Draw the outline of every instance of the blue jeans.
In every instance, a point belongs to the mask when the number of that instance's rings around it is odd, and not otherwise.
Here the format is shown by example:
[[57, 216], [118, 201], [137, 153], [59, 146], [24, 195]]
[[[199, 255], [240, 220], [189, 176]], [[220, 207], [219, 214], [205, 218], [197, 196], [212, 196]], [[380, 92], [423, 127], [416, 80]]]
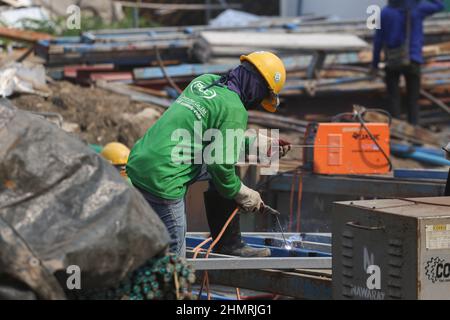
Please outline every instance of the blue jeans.
[[[175, 254], [180, 257], [185, 257], [186, 253], [186, 245], [185, 241], [187, 225], [185, 211], [185, 200], [184, 198], [176, 200], [169, 200], [158, 197], [148, 192], [136, 187], [141, 193], [149, 204], [164, 223], [168, 231], [171, 238], [170, 247], [170, 252]], [[190, 185], [198, 181], [210, 180], [210, 177], [206, 170], [206, 166], [203, 166], [198, 176], [189, 183]]]
[[153, 195], [150, 193], [141, 189], [137, 188], [141, 193], [152, 208], [163, 222], [167, 229], [171, 238], [170, 247], [170, 252], [175, 254], [180, 257], [184, 257], [186, 250], [185, 239], [186, 231], [186, 227], [185, 204], [184, 199], [172, 200], [163, 199]]

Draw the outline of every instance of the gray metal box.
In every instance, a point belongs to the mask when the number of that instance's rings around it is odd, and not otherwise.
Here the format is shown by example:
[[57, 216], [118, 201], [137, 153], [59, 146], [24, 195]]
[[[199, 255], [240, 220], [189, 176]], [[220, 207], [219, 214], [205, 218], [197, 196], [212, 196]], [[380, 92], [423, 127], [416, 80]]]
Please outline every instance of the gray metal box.
[[396, 299], [450, 299], [450, 197], [395, 200], [380, 200], [345, 202], [335, 203], [332, 217], [333, 291], [333, 299], [369, 299], [373, 300]]

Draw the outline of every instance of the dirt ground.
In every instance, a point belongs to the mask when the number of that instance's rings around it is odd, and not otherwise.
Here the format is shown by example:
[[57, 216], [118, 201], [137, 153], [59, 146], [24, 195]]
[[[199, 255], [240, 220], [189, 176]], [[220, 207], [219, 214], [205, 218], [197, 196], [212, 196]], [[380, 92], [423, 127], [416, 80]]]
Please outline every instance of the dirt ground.
[[64, 119], [65, 127], [69, 127], [72, 132], [88, 143], [103, 145], [113, 141], [121, 142], [130, 147], [135, 143], [156, 120], [161, 113], [161, 109], [152, 105], [132, 101], [126, 96], [115, 94], [105, 90], [93, 87], [81, 87], [65, 81], [48, 84], [54, 94], [47, 98], [35, 95], [21, 94], [16, 96], [11, 99], [18, 108], [39, 112], [54, 112], [60, 114]]

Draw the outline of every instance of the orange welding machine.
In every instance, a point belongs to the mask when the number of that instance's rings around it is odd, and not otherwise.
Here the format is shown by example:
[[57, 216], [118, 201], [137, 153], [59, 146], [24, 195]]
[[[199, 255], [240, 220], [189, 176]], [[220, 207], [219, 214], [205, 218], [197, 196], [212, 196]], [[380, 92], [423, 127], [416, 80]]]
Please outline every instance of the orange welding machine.
[[390, 154], [390, 131], [387, 123], [340, 123], [314, 123], [309, 125], [305, 138], [307, 145], [312, 145], [315, 147], [304, 150], [304, 168], [318, 174], [332, 174], [339, 175], [343, 174], [347, 175], [356, 174], [383, 174], [387, 173], [391, 170], [391, 166], [389, 158]]

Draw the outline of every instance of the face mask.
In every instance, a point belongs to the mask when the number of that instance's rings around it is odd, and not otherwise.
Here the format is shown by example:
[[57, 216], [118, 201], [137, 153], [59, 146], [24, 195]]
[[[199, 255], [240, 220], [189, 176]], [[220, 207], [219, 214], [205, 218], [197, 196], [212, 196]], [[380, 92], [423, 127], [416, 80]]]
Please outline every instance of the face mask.
[[261, 103], [269, 94], [267, 86], [260, 75], [250, 70], [248, 66], [240, 65], [229, 73], [227, 78], [227, 82], [226, 84], [229, 89], [235, 92], [240, 96], [241, 100], [246, 108], [257, 108]]

